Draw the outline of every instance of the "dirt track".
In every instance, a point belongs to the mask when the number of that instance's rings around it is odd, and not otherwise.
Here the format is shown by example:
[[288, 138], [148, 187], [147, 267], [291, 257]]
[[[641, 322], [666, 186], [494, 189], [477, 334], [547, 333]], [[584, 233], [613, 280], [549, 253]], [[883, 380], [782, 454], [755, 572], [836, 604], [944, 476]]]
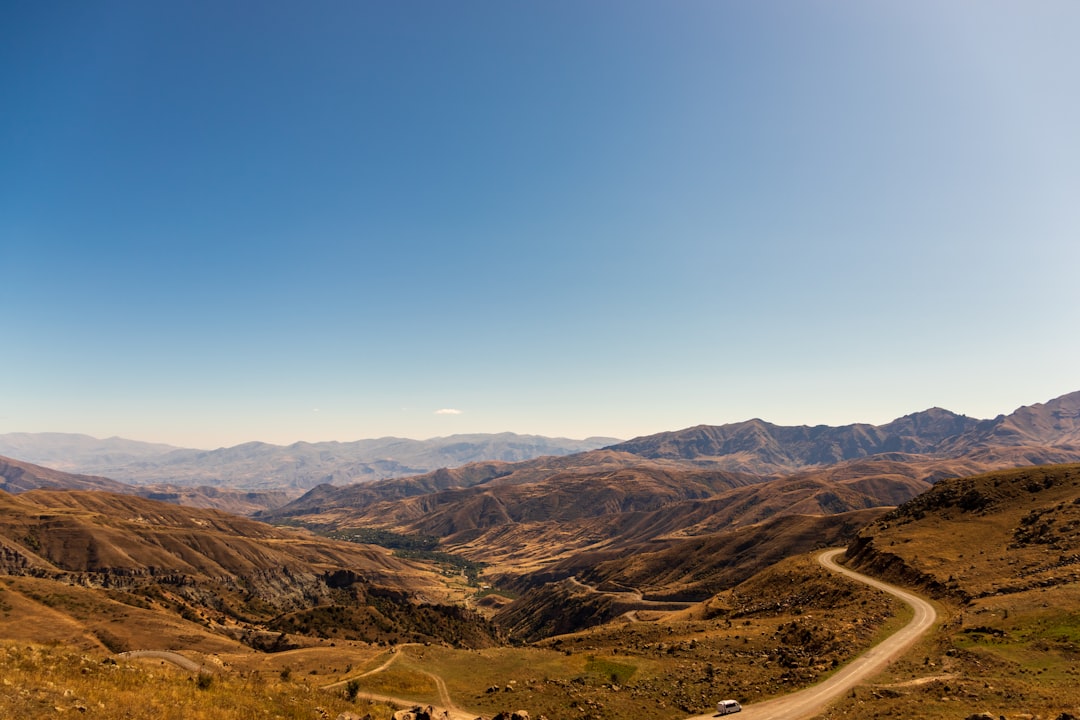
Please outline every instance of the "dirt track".
[[[930, 603], [915, 594], [838, 565], [834, 559], [845, 550], [835, 549], [821, 552], [817, 559], [824, 567], [896, 596], [913, 608], [914, 616], [908, 624], [880, 643], [866, 651], [825, 681], [809, 688], [764, 702], [746, 706], [737, 717], [741, 720], [805, 720], [818, 714], [834, 699], [883, 670], [886, 665], [906, 652], [920, 636], [929, 630], [937, 619], [936, 611]], [[177, 665], [192, 673], [210, 669], [176, 653], [161, 651], [133, 651], [119, 654], [120, 657], [160, 659]], [[453, 720], [471, 720], [476, 716], [454, 707], [443, 679], [432, 673], [427, 673], [435, 682], [444, 707], [435, 709], [443, 717]], [[359, 697], [406, 707], [418, 704], [406, 699], [360, 692]], [[396, 653], [379, 666], [353, 677], [363, 677], [386, 670], [399, 657]], [[713, 713], [690, 717], [686, 720], [710, 720], [718, 716]], [[346, 685], [348, 679], [324, 686], [328, 689]], [[635, 601], [649, 603], [633, 593], [619, 593], [632, 596]]]
[[[741, 720], [805, 720], [818, 714], [833, 700], [879, 672], [909, 649], [919, 637], [929, 630], [937, 619], [936, 611], [930, 603], [915, 594], [838, 565], [834, 559], [845, 550], [833, 549], [819, 554], [818, 561], [827, 568], [898, 597], [913, 608], [914, 616], [909, 623], [882, 642], [866, 651], [825, 681], [800, 691], [760, 703], [745, 706], [743, 712], [735, 716]], [[718, 716], [713, 713], [691, 717], [687, 720], [708, 720]]]
[[213, 669], [177, 653], [165, 651], [147, 650], [141, 650], [139, 651], [130, 651], [118, 653], [117, 657], [132, 659], [142, 658], [147, 659], [158, 659], [178, 666], [190, 672], [213, 672]]

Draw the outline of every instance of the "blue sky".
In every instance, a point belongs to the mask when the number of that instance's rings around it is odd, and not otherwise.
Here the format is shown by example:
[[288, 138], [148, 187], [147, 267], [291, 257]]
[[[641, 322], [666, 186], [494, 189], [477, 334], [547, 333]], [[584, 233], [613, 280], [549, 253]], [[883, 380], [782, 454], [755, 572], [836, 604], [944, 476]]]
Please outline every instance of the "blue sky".
[[1076, 2], [925, 2], [541, 2], [165, 2], [105, 2], [4, 3], [0, 13], [0, 432], [62, 431], [213, 447], [257, 439], [272, 442], [505, 431], [576, 437], [633, 435], [759, 417], [782, 424], [881, 422], [935, 405], [983, 418], [1080, 389], [1080, 135]]

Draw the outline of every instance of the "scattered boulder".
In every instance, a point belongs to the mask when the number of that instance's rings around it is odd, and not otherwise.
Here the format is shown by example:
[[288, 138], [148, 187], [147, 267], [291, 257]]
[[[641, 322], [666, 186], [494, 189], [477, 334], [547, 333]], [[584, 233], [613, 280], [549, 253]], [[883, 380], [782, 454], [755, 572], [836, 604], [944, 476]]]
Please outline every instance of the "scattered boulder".
[[394, 713], [393, 720], [436, 720], [436, 714], [432, 705], [426, 707], [416, 706], [409, 710], [400, 710]]
[[984, 713], [973, 714], [967, 717], [965, 720], [996, 720], [995, 716], [989, 712], [982, 712]]

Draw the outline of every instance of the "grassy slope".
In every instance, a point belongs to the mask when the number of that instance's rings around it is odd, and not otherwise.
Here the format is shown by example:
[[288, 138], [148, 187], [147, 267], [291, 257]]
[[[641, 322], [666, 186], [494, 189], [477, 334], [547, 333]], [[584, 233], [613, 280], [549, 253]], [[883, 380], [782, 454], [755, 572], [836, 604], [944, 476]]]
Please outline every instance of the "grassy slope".
[[[1025, 714], [1053, 718], [1064, 712], [1080, 715], [1080, 485], [1080, 465], [1017, 469], [939, 483], [931, 492], [903, 506], [863, 532], [855, 562], [897, 576], [917, 578], [944, 598], [950, 618], [939, 632], [897, 665], [874, 687], [862, 689], [823, 716], [829, 718], [857, 717], [956, 718], [983, 711], [1012, 718]], [[909, 684], [913, 678], [923, 678], [922, 684]]]
[[393, 713], [389, 706], [345, 699], [343, 691], [320, 691], [309, 677], [291, 673], [287, 681], [278, 673], [217, 673], [199, 677], [157, 661], [103, 662], [103, 657], [64, 646], [34, 645], [2, 641], [0, 645], [0, 717], [19, 718], [62, 716], [67, 713], [106, 720], [134, 719], [173, 720], [236, 720], [240, 718], [279, 718], [283, 720], [307, 720], [352, 712], [362, 716], [369, 713], [372, 720], [387, 720]]

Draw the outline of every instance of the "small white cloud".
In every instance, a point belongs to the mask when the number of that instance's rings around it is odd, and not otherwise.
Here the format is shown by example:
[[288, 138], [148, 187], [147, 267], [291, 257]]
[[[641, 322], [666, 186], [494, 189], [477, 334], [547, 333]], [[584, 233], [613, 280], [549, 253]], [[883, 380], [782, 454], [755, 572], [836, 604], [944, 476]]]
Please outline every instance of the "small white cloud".
[[446, 408], [442, 409], [436, 410], [434, 414], [439, 415], [460, 415], [464, 413], [460, 409]]

